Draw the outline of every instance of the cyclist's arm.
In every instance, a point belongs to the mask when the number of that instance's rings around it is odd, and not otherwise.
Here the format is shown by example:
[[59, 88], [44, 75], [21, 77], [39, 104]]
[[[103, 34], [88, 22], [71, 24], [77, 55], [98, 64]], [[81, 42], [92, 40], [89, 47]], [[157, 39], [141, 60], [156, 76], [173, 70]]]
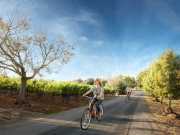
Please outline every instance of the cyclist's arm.
[[92, 89], [90, 89], [90, 90], [83, 94], [83, 96], [86, 96], [92, 92]]

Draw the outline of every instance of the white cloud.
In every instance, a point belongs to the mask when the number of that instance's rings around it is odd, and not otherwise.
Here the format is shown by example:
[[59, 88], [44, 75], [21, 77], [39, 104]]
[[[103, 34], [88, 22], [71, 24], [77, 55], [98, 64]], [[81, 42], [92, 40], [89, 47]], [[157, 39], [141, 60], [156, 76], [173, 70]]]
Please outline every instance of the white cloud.
[[86, 10], [82, 10], [82, 8], [79, 13], [79, 14], [74, 15], [74, 14], [71, 16], [69, 16], [63, 17], [64, 22], [65, 21], [77, 23], [81, 23], [84, 22], [93, 26], [99, 27], [100, 25], [99, 19], [98, 15], [92, 12]]
[[38, 2], [34, 3], [36, 2], [25, 0], [1, 0], [0, 3], [0, 7], [1, 11], [0, 12], [0, 16], [5, 19], [9, 19], [11, 17], [18, 18], [16, 17], [27, 16], [32, 16], [32, 12], [33, 14], [34, 10], [35, 12], [38, 4]]
[[81, 36], [78, 41], [79, 41], [80, 45], [84, 45], [83, 46], [85, 45], [90, 47], [94, 49], [96, 49], [102, 47], [104, 45], [104, 41], [97, 39], [89, 39], [89, 38], [85, 36]]
[[154, 11], [157, 18], [158, 19], [163, 23], [167, 25], [174, 30], [180, 32], [180, 19], [176, 12], [171, 8], [167, 1], [161, 0], [146, 0], [146, 3], [149, 8], [153, 13]]
[[104, 43], [105, 42], [101, 40], [98, 40], [94, 41], [94, 47], [102, 47], [102, 46]]
[[83, 23], [83, 21], [87, 23], [91, 24], [95, 26], [100, 26], [100, 24], [97, 18], [98, 18], [97, 14], [90, 12], [86, 10], [80, 10], [80, 13], [76, 18], [77, 21], [82, 21]]
[[84, 36], [82, 36], [78, 39], [83, 42], [84, 42], [88, 41], [88, 37]]
[[[54, 34], [57, 35], [61, 34], [62, 35], [66, 38], [73, 38], [71, 39], [76, 40], [81, 36], [83, 31], [85, 30], [81, 23], [89, 24], [92, 27], [100, 27], [101, 25], [100, 20], [97, 14], [94, 13], [83, 9], [79, 9], [79, 12], [76, 14], [71, 13], [73, 14], [66, 15], [66, 16], [60, 13], [51, 13], [48, 6], [46, 2], [40, 1], [35, 1], [21, 0], [17, 1], [13, 0], [1, 0], [0, 3], [0, 10], [1, 8], [0, 17], [2, 17], [8, 19], [8, 17], [20, 15], [28, 16], [32, 21], [35, 25], [35, 30], [41, 30], [46, 32], [50, 32], [50, 34]], [[60, 8], [64, 8], [66, 7], [63, 7], [63, 3], [62, 2]], [[47, 14], [52, 16], [47, 17]]]
[[[51, 17], [47, 19], [45, 13], [43, 15], [43, 12], [44, 8], [42, 4], [38, 3], [29, 5], [28, 1], [23, 1], [20, 6], [18, 6], [20, 2], [14, 1], [13, 0], [7, 1], [3, 0], [5, 1], [0, 1], [0, 10], [1, 8], [0, 16], [3, 15], [1, 16], [7, 17], [7, 13], [10, 14], [12, 13], [18, 8], [19, 11], [23, 12], [23, 14], [27, 14], [32, 19], [33, 27], [35, 31], [43, 31], [47, 32], [48, 35], [52, 37], [56, 37], [59, 35], [64, 37], [69, 42], [73, 43], [84, 44], [93, 48], [100, 47], [104, 44], [104, 41], [100, 39], [91, 39], [88, 35], [87, 31], [86, 30], [81, 24], [81, 23], [85, 24], [84, 23], [88, 24], [88, 26], [97, 28], [97, 32], [99, 27], [101, 27], [101, 22], [99, 19], [98, 15], [89, 11], [85, 10], [80, 10], [79, 14], [74, 15], [64, 16], [59, 15], [59, 16], [55, 18]], [[78, 66], [75, 64], [71, 64], [71, 62], [67, 65], [64, 66], [60, 74], [56, 74], [44, 76], [45, 77], [58, 79], [57, 76], [61, 76], [61, 73], [65, 74], [68, 77], [62, 77], [65, 78], [70, 78], [91, 77], [88, 75], [93, 75], [97, 77], [100, 77], [105, 76], [103, 70], [107, 71], [109, 75], [110, 73], [111, 68], [112, 69], [114, 65], [110, 65], [108, 64], [112, 62], [112, 58], [108, 56], [102, 56], [104, 57], [97, 56], [93, 56], [93, 54], [92, 53], [92, 57], [85, 54], [84, 56], [76, 54], [78, 55], [74, 58], [72, 63], [77, 62], [81, 65], [80, 69], [76, 70], [74, 66]], [[97, 65], [92, 65], [92, 63], [95, 63], [95, 61]], [[87, 32], [87, 35], [83, 34]], [[79, 54], [81, 53], [81, 50], [79, 49], [80, 50]], [[78, 46], [79, 48], [83, 46]], [[38, 6], [42, 6], [43, 7], [38, 7]], [[93, 73], [88, 73], [91, 72]]]

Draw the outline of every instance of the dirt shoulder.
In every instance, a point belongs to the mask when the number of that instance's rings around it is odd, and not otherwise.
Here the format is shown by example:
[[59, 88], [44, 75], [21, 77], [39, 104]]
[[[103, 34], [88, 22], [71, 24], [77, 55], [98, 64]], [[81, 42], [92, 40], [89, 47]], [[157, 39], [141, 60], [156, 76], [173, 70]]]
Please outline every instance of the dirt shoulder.
[[64, 111], [81, 106], [83, 106], [87, 104], [87, 100], [79, 96], [72, 96], [68, 97], [56, 96], [47, 95], [39, 96], [36, 94], [32, 94], [27, 97], [28, 104], [25, 104], [20, 106], [16, 104], [15, 103], [17, 94], [13, 94], [1, 93], [0, 96], [0, 123], [9, 122], [15, 121], [27, 118], [28, 117], [38, 117], [45, 114], [49, 114], [56, 113]]
[[172, 105], [173, 109], [173, 111], [177, 113], [178, 115], [173, 114], [163, 115], [162, 112], [162, 107], [160, 103], [153, 100], [153, 98], [149, 97], [145, 97], [145, 101], [146, 101], [149, 107], [149, 109], [153, 115], [155, 121], [156, 121], [158, 128], [164, 131], [166, 131], [167, 135], [178, 135], [180, 132], [180, 116], [179, 118], [180, 110], [180, 100], [178, 100], [174, 101]]
[[22, 110], [34, 112], [44, 113], [46, 114], [58, 112], [68, 110], [69, 108], [73, 108], [79, 106], [84, 105], [88, 102], [85, 99], [79, 96], [71, 96], [67, 97], [57, 96], [51, 96], [47, 95], [39, 96], [35, 94], [28, 95], [27, 99], [28, 103], [20, 106], [16, 104], [15, 105], [16, 99], [17, 94], [10, 94], [12, 95], [6, 94], [1, 94], [0, 97], [0, 106], [1, 108], [5, 108], [9, 109], [9, 108], [13, 109], [17, 109], [21, 108]]
[[[25, 104], [21, 106], [15, 104], [17, 94], [0, 93], [0, 124], [3, 121], [7, 122], [8, 121], [10, 122], [19, 120], [24, 119], [28, 117], [38, 117], [44, 115], [56, 113], [68, 110], [74, 108], [87, 105], [88, 103], [87, 99], [80, 96], [68, 96], [62, 97], [64, 96], [59, 96], [47, 95], [39, 96], [36, 94], [29, 94], [27, 97], [28, 104]], [[107, 99], [106, 100], [114, 98], [109, 96], [105, 98]]]

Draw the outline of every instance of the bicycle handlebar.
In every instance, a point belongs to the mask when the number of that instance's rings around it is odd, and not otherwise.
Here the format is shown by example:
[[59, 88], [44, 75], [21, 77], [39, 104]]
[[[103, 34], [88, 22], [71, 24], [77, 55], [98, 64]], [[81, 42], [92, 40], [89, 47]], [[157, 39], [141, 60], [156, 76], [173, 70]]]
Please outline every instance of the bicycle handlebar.
[[89, 96], [82, 96], [88, 98], [88, 99], [92, 99], [96, 97], [96, 96], [91, 97]]
[[89, 98], [89, 99], [94, 97], [87, 96], [83, 96], [84, 97]]
[[90, 98], [94, 98], [98, 96], [82, 96], [85, 97]]

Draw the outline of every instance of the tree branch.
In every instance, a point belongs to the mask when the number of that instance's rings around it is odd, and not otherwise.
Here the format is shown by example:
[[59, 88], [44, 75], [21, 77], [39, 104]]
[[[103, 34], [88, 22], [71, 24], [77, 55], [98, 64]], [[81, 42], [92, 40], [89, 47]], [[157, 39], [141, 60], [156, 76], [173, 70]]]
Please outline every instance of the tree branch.
[[0, 65], [0, 68], [7, 69], [15, 73], [17, 73], [15, 70], [9, 67]]

